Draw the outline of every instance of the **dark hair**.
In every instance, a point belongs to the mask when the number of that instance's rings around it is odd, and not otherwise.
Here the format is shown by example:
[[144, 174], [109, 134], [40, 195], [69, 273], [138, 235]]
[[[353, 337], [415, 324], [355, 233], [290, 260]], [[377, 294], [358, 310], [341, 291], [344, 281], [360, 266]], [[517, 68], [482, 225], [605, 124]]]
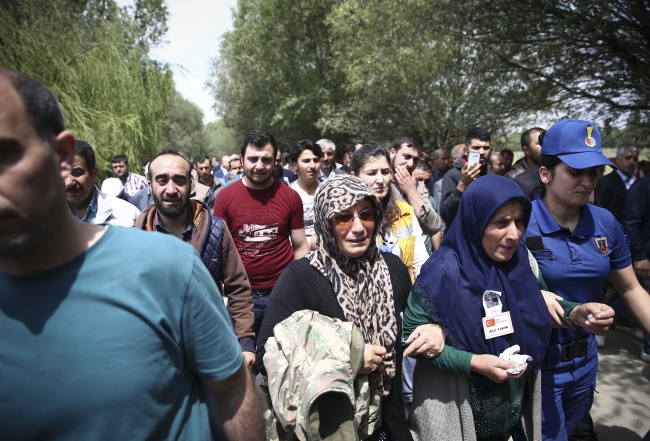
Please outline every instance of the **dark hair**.
[[43, 84], [30, 76], [23, 73], [0, 67], [0, 77], [6, 78], [11, 84], [21, 99], [35, 131], [42, 140], [49, 145], [50, 136], [60, 134], [65, 128], [62, 112], [57, 100], [52, 92]]
[[94, 152], [90, 144], [85, 141], [79, 140], [75, 140], [75, 155], [83, 158], [87, 168], [91, 175], [96, 165], [96, 161]]
[[281, 155], [281, 159], [283, 159], [288, 162], [289, 159], [291, 155], [287, 152], [283, 152]]
[[363, 140], [362, 140], [358, 138], [351, 138], [347, 141], [346, 146], [346, 152], [352, 154], [353, 154], [356, 149], [356, 145], [360, 144], [364, 144]]
[[402, 144], [406, 143], [408, 147], [417, 148], [415, 149], [422, 150], [422, 140], [414, 134], [401, 134], [394, 140], [392, 148], [396, 151], [400, 151], [399, 150]]
[[163, 149], [149, 161], [149, 167], [147, 171], [147, 177], [149, 181], [153, 181], [151, 169], [151, 165], [157, 158], [161, 156], [170, 155], [177, 156], [183, 159], [188, 165], [188, 175], [191, 180], [191, 173], [192, 167], [190, 163], [186, 157], [179, 151], [175, 149]]
[[505, 148], [507, 149], [502, 149], [499, 153], [502, 157], [503, 155], [504, 154], [508, 154], [512, 157], [514, 157], [514, 155], [513, 150]]
[[278, 147], [275, 139], [270, 133], [260, 130], [256, 129], [247, 134], [242, 141], [240, 151], [241, 149], [241, 157], [244, 158], [246, 149], [249, 145], [252, 145], [259, 148], [263, 148], [270, 143], [273, 148], [273, 159], [277, 156]]
[[296, 142], [293, 146], [291, 150], [290, 157], [292, 163], [297, 162], [299, 157], [304, 150], [310, 150], [316, 156], [320, 159], [323, 155], [321, 147], [317, 144], [312, 142], [311, 140], [305, 139]]
[[[350, 164], [350, 171], [358, 177], [360, 170], [364, 164], [373, 159], [381, 157], [386, 158], [390, 168], [390, 156], [383, 144], [375, 141], [370, 141], [353, 153]], [[382, 223], [379, 230], [382, 234], [386, 234], [392, 230], [392, 222], [399, 217], [400, 212], [395, 202], [395, 197], [393, 194], [392, 188], [389, 183], [389, 190], [387, 195], [381, 203], [384, 214]]]
[[548, 170], [551, 177], [552, 178], [554, 174], [556, 168], [562, 161], [559, 156], [551, 155], [547, 155], [541, 154], [538, 163], [539, 167], [544, 167]]
[[524, 145], [526, 147], [530, 147], [530, 144], [532, 140], [532, 136], [531, 135], [533, 131], [539, 131], [540, 133], [545, 130], [543, 129], [538, 127], [534, 127], [526, 131], [522, 134], [520, 142], [523, 149]]
[[116, 155], [111, 159], [111, 163], [113, 164], [123, 162], [123, 163], [128, 165], [128, 159], [123, 155]]
[[425, 171], [432, 172], [432, 169], [427, 160], [420, 158], [417, 159], [415, 166], [416, 168]]
[[203, 155], [198, 155], [200, 156], [196, 156], [194, 160], [194, 164], [202, 163], [206, 161], [210, 161], [209, 158]]
[[[545, 167], [549, 172], [550, 178], [552, 179], [554, 175], [556, 168], [562, 161], [559, 156], [551, 155], [547, 155], [541, 154], [538, 160], [538, 167]], [[546, 190], [546, 186], [541, 180], [541, 178], [538, 178], [539, 180], [537, 187], [535, 187], [531, 193], [531, 198], [536, 198], [538, 194], [544, 195]]]
[[468, 147], [470, 144], [472, 139], [477, 139], [484, 142], [490, 142], [491, 140], [490, 134], [488, 130], [484, 128], [478, 127], [473, 127], [468, 133], [465, 140], [465, 143]]

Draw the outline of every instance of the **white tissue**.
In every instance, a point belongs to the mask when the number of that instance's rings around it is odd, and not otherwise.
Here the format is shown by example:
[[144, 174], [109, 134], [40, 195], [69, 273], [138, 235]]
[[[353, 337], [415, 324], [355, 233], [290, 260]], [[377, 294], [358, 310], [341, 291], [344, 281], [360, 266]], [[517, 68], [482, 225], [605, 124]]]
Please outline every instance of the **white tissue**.
[[524, 354], [519, 354], [520, 348], [517, 344], [503, 351], [498, 357], [508, 361], [512, 361], [516, 363], [516, 367], [511, 369], [507, 369], [507, 373], [514, 375], [520, 374], [523, 370], [527, 362], [532, 361], [532, 357]]

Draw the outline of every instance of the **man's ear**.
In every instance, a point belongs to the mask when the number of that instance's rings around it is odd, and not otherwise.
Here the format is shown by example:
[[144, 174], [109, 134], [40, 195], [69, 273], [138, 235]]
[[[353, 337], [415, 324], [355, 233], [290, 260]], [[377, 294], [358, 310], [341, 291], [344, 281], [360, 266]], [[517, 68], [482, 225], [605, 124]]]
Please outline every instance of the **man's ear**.
[[91, 172], [91, 178], [93, 181], [93, 183], [96, 183], [98, 172], [98, 168], [95, 166]]
[[389, 150], [389, 155], [392, 160], [395, 156], [397, 152], [394, 148], [391, 147]]
[[57, 135], [54, 139], [51, 147], [55, 155], [57, 166], [59, 169], [61, 180], [64, 181], [70, 173], [74, 162], [75, 148], [75, 138], [71, 131], [65, 130]]

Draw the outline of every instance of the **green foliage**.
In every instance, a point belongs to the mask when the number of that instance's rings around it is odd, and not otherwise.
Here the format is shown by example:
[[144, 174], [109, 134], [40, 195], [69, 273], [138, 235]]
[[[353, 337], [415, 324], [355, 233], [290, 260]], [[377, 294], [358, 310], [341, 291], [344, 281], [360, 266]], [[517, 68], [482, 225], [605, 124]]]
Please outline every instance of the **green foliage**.
[[151, 60], [138, 41], [146, 37], [137, 23], [112, 0], [64, 1], [58, 2], [42, 0], [14, 0], [0, 7], [0, 64], [31, 75], [51, 88], [61, 104], [67, 127], [79, 138], [87, 141], [94, 147], [101, 178], [110, 175], [110, 158], [117, 154], [125, 154], [134, 165], [157, 152], [163, 137], [163, 124], [168, 101], [174, 89], [171, 71], [167, 67]]
[[563, 116], [597, 120], [601, 125], [621, 125], [636, 116], [635, 128], [644, 129], [646, 139], [649, 133], [647, 127], [650, 116], [650, 9], [646, 0], [569, 0], [553, 1], [505, 0], [494, 2], [475, 0], [441, 0], [434, 6], [429, 4], [420, 12], [432, 21], [446, 24], [467, 45], [475, 45], [493, 54], [499, 62], [494, 67], [502, 74], [517, 73], [525, 83], [535, 83], [546, 89], [555, 102], [553, 109]]
[[223, 37], [219, 59], [214, 61], [212, 89], [217, 101], [217, 110], [227, 126], [243, 133], [257, 127], [272, 132], [285, 149], [298, 139], [328, 137], [339, 143], [352, 136], [389, 142], [399, 133], [412, 132], [420, 135], [429, 148], [449, 148], [462, 140], [469, 127], [482, 125], [499, 135], [524, 113], [548, 108], [549, 103], [541, 88], [522, 83], [516, 73], [496, 72], [493, 66], [496, 56], [475, 45], [466, 45], [443, 24], [414, 15], [413, 11], [431, 7], [425, 0], [389, 1], [340, 0], [336, 1], [240, 0], [234, 14], [234, 29]]
[[217, 111], [227, 126], [243, 136], [251, 130], [257, 128], [269, 131], [276, 137], [281, 149], [286, 150], [297, 140], [307, 138], [317, 140], [323, 132], [315, 125], [320, 116], [320, 107], [337, 96], [343, 79], [337, 72], [331, 57], [329, 29], [326, 18], [335, 1], [329, 0], [240, 0], [233, 16], [233, 30], [223, 36], [219, 58], [213, 61], [212, 90], [217, 99]]
[[206, 125], [204, 133], [206, 146], [206, 156], [215, 156], [220, 161], [221, 156], [234, 154], [240, 152], [240, 145], [245, 134], [239, 136], [234, 130], [227, 128], [222, 120], [217, 120]]
[[616, 127], [634, 120], [634, 138], [648, 140], [650, 112], [650, 11], [645, 0], [570, 0], [554, 1], [504, 0], [496, 2], [465, 0], [240, 0], [234, 11], [234, 29], [223, 37], [219, 57], [213, 64], [211, 84], [218, 110], [226, 126], [241, 134], [258, 127], [272, 132], [285, 149], [298, 139], [328, 137], [339, 143], [351, 136], [390, 141], [400, 132], [416, 132], [430, 148], [449, 148], [462, 140], [469, 127], [482, 126], [491, 130], [497, 150], [512, 144], [509, 136], [513, 129], [540, 125], [540, 114], [545, 120], [572, 117], [595, 120], [602, 126]]
[[170, 102], [164, 126], [165, 148], [175, 149], [184, 152], [191, 161], [196, 156], [204, 154], [205, 150], [205, 143], [203, 131], [203, 112], [198, 106], [184, 98], [179, 93], [175, 93]]
[[428, 7], [430, 2], [423, 0], [407, 0], [400, 2], [377, 0], [370, 2], [359, 0], [347, 0], [339, 3], [327, 20], [331, 23], [336, 62], [345, 73], [346, 101], [328, 110], [319, 121], [319, 127], [360, 134], [364, 138], [392, 139], [399, 133], [408, 132], [420, 134], [428, 148], [450, 148], [463, 140], [469, 127], [479, 126], [489, 128], [496, 140], [513, 123], [521, 118], [522, 113], [543, 108], [548, 104], [540, 94], [521, 83], [517, 75], [496, 73], [493, 68], [495, 57], [475, 45], [464, 44], [441, 23], [436, 23], [413, 13]]

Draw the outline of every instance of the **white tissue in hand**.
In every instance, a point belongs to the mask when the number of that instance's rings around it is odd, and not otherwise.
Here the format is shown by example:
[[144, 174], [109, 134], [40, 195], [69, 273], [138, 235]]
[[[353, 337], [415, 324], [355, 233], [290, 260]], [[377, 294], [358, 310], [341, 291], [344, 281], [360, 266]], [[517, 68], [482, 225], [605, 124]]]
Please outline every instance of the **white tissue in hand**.
[[516, 363], [516, 368], [507, 369], [508, 374], [516, 375], [520, 374], [523, 370], [525, 365], [528, 361], [532, 361], [532, 357], [524, 354], [519, 354], [520, 348], [517, 344], [503, 351], [498, 357], [508, 361], [512, 361]]

